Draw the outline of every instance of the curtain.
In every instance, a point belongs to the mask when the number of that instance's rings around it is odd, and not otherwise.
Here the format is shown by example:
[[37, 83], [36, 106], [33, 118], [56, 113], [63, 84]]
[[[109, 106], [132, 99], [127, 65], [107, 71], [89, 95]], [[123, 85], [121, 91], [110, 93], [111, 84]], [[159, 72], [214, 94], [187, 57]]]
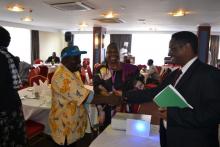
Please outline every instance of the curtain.
[[217, 35], [211, 35], [210, 42], [210, 50], [209, 48], [210, 52], [210, 65], [217, 67], [218, 54], [219, 50], [219, 36]]
[[34, 61], [34, 60], [39, 59], [39, 31], [35, 30], [31, 30], [31, 62], [33, 65]]
[[128, 42], [128, 47], [127, 48], [128, 52], [131, 52], [131, 45], [132, 41], [131, 43], [132, 38], [132, 34], [111, 34], [110, 37], [110, 42], [115, 42], [118, 46], [119, 49], [123, 48], [125, 44], [123, 43]]

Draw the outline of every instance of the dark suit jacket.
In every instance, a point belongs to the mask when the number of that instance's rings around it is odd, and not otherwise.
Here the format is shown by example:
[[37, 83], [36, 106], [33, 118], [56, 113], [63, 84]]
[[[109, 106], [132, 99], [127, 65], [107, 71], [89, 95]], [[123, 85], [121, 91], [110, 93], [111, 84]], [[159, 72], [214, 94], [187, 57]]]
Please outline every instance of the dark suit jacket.
[[60, 63], [60, 58], [58, 57], [53, 58], [52, 56], [48, 57], [48, 59], [46, 60], [46, 64], [47, 63], [53, 62], [52, 61], [54, 58], [54, 63]]
[[[188, 103], [194, 107], [194, 109], [186, 108], [182, 109], [173, 107], [167, 108], [167, 130], [166, 135], [167, 147], [219, 147], [218, 138], [218, 125], [220, 122], [220, 71], [216, 68], [205, 64], [201, 62], [197, 59], [189, 68], [186, 72], [182, 77], [176, 86], [176, 89], [181, 93]], [[173, 82], [173, 78], [176, 72], [172, 72], [157, 89], [147, 90], [136, 92], [129, 92], [124, 95], [128, 97], [128, 102], [138, 102], [149, 101], [162, 89], [167, 85]], [[140, 99], [137, 98], [140, 97]]]

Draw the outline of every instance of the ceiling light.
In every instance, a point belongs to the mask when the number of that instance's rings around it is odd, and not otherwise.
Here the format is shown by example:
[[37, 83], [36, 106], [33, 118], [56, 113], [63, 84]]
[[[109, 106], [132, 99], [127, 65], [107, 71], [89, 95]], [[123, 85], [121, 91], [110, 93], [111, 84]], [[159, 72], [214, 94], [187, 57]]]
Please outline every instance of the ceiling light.
[[175, 17], [185, 16], [186, 15], [191, 13], [188, 11], [182, 10], [184, 9], [180, 9], [169, 13], [168, 14]]
[[103, 17], [108, 19], [113, 18], [117, 16], [118, 16], [118, 14], [111, 11], [107, 13], [104, 13], [100, 16], [104, 16]]
[[22, 5], [15, 3], [17, 4], [11, 4], [7, 6], [7, 10], [15, 12], [20, 12], [24, 11], [24, 7]]
[[79, 29], [80, 31], [84, 31], [87, 26], [88, 28], [88, 24], [85, 23], [87, 22], [83, 22], [80, 24], [79, 25], [80, 28]]
[[20, 19], [23, 21], [28, 22], [34, 21], [33, 20], [33, 19], [31, 15], [32, 11], [30, 8], [28, 15]]
[[83, 21], [80, 25], [80, 27], [89, 27], [87, 26], [89, 25], [84, 22]]
[[29, 22], [33, 21], [32, 17], [30, 16], [26, 16], [22, 18], [22, 21]]

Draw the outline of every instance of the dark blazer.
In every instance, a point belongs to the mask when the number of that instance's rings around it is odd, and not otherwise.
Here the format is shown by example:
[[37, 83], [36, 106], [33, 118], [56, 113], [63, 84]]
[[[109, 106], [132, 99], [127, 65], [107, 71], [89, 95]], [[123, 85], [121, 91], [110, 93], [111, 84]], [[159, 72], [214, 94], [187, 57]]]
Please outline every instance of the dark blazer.
[[53, 57], [52, 56], [48, 57], [48, 59], [46, 60], [46, 64], [47, 63], [53, 62], [52, 61], [54, 58], [54, 63], [60, 63], [60, 58], [58, 57]]
[[[183, 109], [171, 107], [167, 108], [167, 128], [166, 135], [167, 147], [219, 147], [218, 136], [218, 125], [220, 122], [220, 70], [208, 65], [201, 62], [197, 59], [189, 68], [186, 72], [182, 77], [176, 86], [176, 89], [181, 93], [188, 103], [194, 107], [194, 109], [186, 108]], [[128, 102], [132, 102], [131, 99], [138, 99], [138, 94], [141, 98], [139, 102], [150, 101], [157, 93], [167, 85], [173, 82], [173, 78], [176, 72], [172, 72], [157, 89], [147, 90], [134, 94], [135, 92], [129, 92], [124, 95], [128, 97]], [[137, 102], [137, 100], [134, 101]]]

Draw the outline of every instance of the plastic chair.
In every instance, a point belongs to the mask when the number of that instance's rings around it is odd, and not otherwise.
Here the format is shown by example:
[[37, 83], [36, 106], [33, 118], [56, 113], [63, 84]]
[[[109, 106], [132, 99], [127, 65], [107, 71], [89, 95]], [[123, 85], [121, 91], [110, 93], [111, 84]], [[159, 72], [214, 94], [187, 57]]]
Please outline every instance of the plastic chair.
[[33, 83], [36, 83], [38, 85], [41, 83], [39, 81], [41, 80], [43, 82], [44, 82], [48, 79], [46, 77], [39, 75], [37, 75], [35, 76], [30, 79], [30, 86], [33, 86]]

